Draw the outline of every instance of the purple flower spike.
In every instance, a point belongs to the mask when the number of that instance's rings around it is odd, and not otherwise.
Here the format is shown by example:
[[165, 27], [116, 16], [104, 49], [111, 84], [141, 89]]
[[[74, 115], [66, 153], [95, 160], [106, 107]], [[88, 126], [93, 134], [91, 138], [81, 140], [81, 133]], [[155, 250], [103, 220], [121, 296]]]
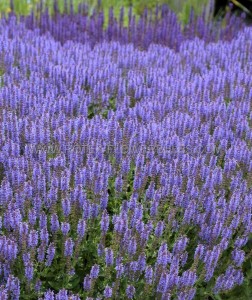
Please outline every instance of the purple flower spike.
[[133, 299], [135, 292], [135, 287], [131, 285], [128, 285], [126, 289], [126, 294], [128, 298], [129, 299]]
[[92, 266], [90, 273], [91, 280], [92, 279], [97, 279], [99, 275], [99, 271], [100, 269], [99, 265], [95, 264], [96, 265]]
[[84, 290], [89, 291], [91, 288], [91, 283], [92, 281], [90, 276], [86, 276], [84, 279], [83, 285], [84, 289]]
[[64, 254], [65, 256], [69, 256], [71, 257], [73, 253], [74, 243], [71, 238], [68, 238], [65, 243], [65, 247]]
[[108, 299], [112, 297], [112, 288], [108, 286], [106, 286], [103, 294], [106, 300], [107, 299]]
[[114, 261], [114, 254], [112, 249], [108, 248], [106, 248], [105, 251], [105, 261], [107, 266], [112, 266]]

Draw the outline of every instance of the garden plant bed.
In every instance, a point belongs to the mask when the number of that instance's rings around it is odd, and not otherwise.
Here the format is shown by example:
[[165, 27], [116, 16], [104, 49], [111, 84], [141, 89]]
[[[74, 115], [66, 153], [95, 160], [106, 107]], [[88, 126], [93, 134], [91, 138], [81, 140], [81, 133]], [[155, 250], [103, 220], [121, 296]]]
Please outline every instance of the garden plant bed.
[[[252, 28], [245, 25], [244, 20], [228, 13], [222, 22], [211, 21], [204, 15], [191, 18], [186, 26], [181, 25], [176, 15], [165, 6], [160, 7], [154, 12], [146, 11], [138, 20], [131, 11], [122, 11], [118, 20], [110, 9], [108, 26], [104, 26], [104, 16], [100, 9], [90, 16], [86, 14], [86, 6], [80, 6], [78, 12], [59, 13], [56, 5], [52, 16], [45, 10], [38, 15], [34, 12], [21, 18], [12, 13], [0, 20], [0, 300], [32, 299], [59, 300], [100, 299], [215, 300], [252, 299], [252, 216]], [[126, 16], [128, 25], [124, 26]]]

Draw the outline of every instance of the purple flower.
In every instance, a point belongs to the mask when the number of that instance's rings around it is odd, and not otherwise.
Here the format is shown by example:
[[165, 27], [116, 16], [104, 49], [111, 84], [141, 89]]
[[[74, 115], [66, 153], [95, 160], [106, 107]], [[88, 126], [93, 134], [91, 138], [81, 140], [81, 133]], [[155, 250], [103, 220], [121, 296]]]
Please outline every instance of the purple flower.
[[91, 281], [92, 283], [91, 277], [87, 275], [84, 279], [83, 285], [84, 289], [84, 290], [89, 291], [91, 288]]
[[7, 291], [12, 294], [13, 298], [13, 299], [18, 300], [20, 295], [20, 283], [19, 279], [13, 276], [14, 275], [9, 275], [7, 280], [6, 287]]
[[102, 243], [99, 243], [97, 246], [97, 252], [98, 256], [102, 256], [104, 253], [104, 247]]
[[165, 267], [170, 261], [171, 263], [171, 255], [169, 251], [168, 250], [167, 244], [165, 243], [163, 243], [160, 247], [158, 252], [157, 263], [159, 265], [161, 265]]
[[128, 249], [129, 256], [130, 254], [131, 256], [135, 254], [136, 252], [137, 247], [137, 243], [135, 238], [133, 238], [129, 240]]
[[31, 256], [30, 253], [24, 253], [22, 257], [23, 259], [24, 265], [27, 265], [30, 260]]
[[44, 229], [41, 229], [40, 234], [40, 238], [43, 244], [47, 245], [49, 240], [49, 236], [48, 232], [46, 228], [42, 228]]
[[28, 246], [32, 248], [35, 248], [37, 246], [38, 242], [38, 232], [36, 230], [32, 230], [29, 234], [28, 239]]
[[47, 225], [47, 215], [43, 212], [42, 212], [39, 217], [39, 221], [40, 229], [42, 229], [46, 227]]
[[194, 259], [198, 258], [202, 259], [204, 254], [204, 252], [205, 250], [203, 245], [199, 244], [196, 249], [195, 251], [194, 258]]
[[245, 252], [242, 250], [237, 249], [233, 250], [231, 254], [232, 256], [232, 258], [235, 263], [237, 267], [240, 267], [242, 264], [245, 258]]
[[28, 234], [28, 229], [29, 231], [28, 227], [29, 228], [27, 223], [25, 222], [23, 222], [19, 224], [19, 233], [21, 237], [25, 238]]
[[248, 237], [240, 237], [238, 238], [237, 238], [234, 245], [236, 247], [240, 247], [238, 248], [242, 247], [247, 243]]
[[33, 273], [34, 271], [33, 266], [31, 262], [28, 262], [25, 266], [25, 276], [27, 279], [29, 283], [31, 281], [33, 277]]
[[157, 290], [157, 292], [164, 294], [162, 293], [166, 293], [168, 282], [168, 276], [164, 271], [161, 275], [158, 285]]
[[55, 300], [54, 293], [55, 292], [48, 290], [50, 291], [47, 291], [44, 295], [45, 300]]
[[51, 228], [52, 232], [54, 232], [58, 231], [60, 226], [59, 223], [57, 214], [53, 213], [51, 216]]
[[237, 283], [237, 285], [241, 285], [244, 279], [244, 277], [241, 270], [240, 269], [236, 269], [232, 266], [229, 266], [226, 270], [226, 272], [218, 277], [216, 280], [216, 285], [215, 283], [214, 291], [215, 293], [219, 293], [221, 291], [226, 291], [231, 290]]
[[107, 266], [112, 266], [114, 261], [114, 254], [112, 249], [108, 248], [106, 248], [105, 251], [105, 261]]
[[55, 247], [53, 243], [50, 243], [48, 248], [47, 251], [47, 259], [45, 264], [47, 265], [45, 266], [50, 266], [54, 258], [56, 249], [55, 248]]
[[153, 276], [153, 270], [151, 266], [147, 266], [145, 270], [145, 280], [147, 284], [152, 284]]
[[188, 258], [188, 254], [189, 253], [185, 252], [181, 255], [181, 264], [182, 268], [186, 263]]
[[84, 201], [83, 208], [83, 218], [86, 220], [90, 218], [91, 216], [91, 206], [89, 202], [90, 201]]
[[86, 221], [84, 219], [80, 219], [78, 222], [77, 228], [78, 238], [82, 239], [84, 236], [86, 229]]
[[157, 225], [155, 230], [155, 234], [158, 238], [162, 236], [164, 228], [164, 223], [163, 221], [159, 221]]
[[104, 295], [105, 299], [111, 298], [112, 296], [112, 288], [107, 285], [105, 288], [103, 295]]
[[108, 194], [107, 193], [103, 195], [102, 195], [100, 199], [100, 206], [101, 210], [105, 210], [107, 208], [108, 202]]
[[63, 222], [61, 225], [61, 230], [64, 236], [67, 236], [68, 232], [69, 234], [70, 228], [70, 224], [66, 222]]
[[137, 270], [137, 261], [131, 261], [129, 266], [130, 270], [134, 272], [134, 274]]
[[138, 264], [137, 269], [141, 272], [143, 272], [145, 270], [146, 266], [146, 256], [145, 254], [141, 254], [138, 259], [137, 264]]
[[99, 212], [99, 205], [95, 204], [92, 204], [91, 208], [91, 212], [92, 218], [96, 218], [98, 216]]
[[40, 246], [37, 250], [38, 256], [37, 254], [38, 260], [39, 262], [43, 262], [45, 258], [45, 245], [40, 245]]
[[196, 290], [197, 289], [193, 288], [187, 291], [179, 291], [178, 294], [178, 299], [181, 300], [190, 300], [194, 299], [196, 291]]
[[55, 298], [57, 300], [68, 300], [69, 298], [68, 299], [68, 294], [67, 290], [63, 289], [64, 290], [60, 290], [57, 294]]
[[36, 213], [34, 209], [30, 209], [28, 215], [29, 224], [33, 226], [35, 225], [36, 221], [37, 218]]
[[90, 273], [90, 278], [93, 279], [97, 279], [99, 275], [99, 271], [100, 269], [99, 265], [95, 264], [96, 265], [92, 266]]
[[197, 276], [195, 272], [191, 271], [184, 271], [182, 275], [179, 280], [179, 283], [181, 287], [192, 287], [195, 283], [197, 279]]
[[64, 250], [64, 254], [65, 256], [69, 256], [71, 257], [73, 253], [74, 243], [71, 238], [69, 238], [65, 241]]
[[159, 204], [158, 201], [153, 200], [151, 204], [150, 212], [150, 216], [152, 217], [156, 216], [158, 209]]
[[183, 238], [179, 238], [175, 243], [173, 249], [173, 254], [177, 254], [183, 252], [185, 250], [188, 240], [188, 238], [186, 237], [181, 237]]
[[127, 222], [127, 217], [124, 217], [124, 215], [120, 216], [114, 216], [113, 220], [114, 226], [115, 231], [121, 234], [126, 230]]
[[126, 289], [126, 294], [128, 298], [129, 299], [133, 299], [135, 293], [135, 289], [134, 286], [130, 285], [128, 285]]
[[101, 222], [101, 230], [104, 234], [105, 233], [108, 231], [109, 225], [109, 215], [106, 213], [108, 212], [104, 210], [102, 215]]
[[4, 300], [8, 300], [8, 292], [5, 290], [0, 290], [0, 299]]
[[115, 189], [118, 193], [122, 192], [123, 182], [121, 175], [120, 177], [117, 177], [115, 181]]
[[116, 270], [116, 278], [121, 278], [123, 276], [125, 269], [124, 265], [122, 263], [118, 263], [115, 268]]
[[66, 217], [70, 214], [71, 210], [71, 204], [69, 200], [70, 199], [63, 199], [61, 203], [62, 203], [62, 208], [64, 216]]
[[41, 290], [42, 282], [41, 280], [37, 280], [35, 284], [34, 288], [37, 293]]

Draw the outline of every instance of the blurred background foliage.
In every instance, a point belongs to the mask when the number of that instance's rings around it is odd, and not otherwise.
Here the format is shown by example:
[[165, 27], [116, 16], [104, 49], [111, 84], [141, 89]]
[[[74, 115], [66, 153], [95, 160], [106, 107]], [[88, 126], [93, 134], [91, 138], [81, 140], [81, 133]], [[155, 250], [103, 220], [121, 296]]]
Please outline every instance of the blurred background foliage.
[[[250, 17], [252, 16], [252, 0], [101, 0], [101, 7], [105, 13], [105, 23], [108, 18], [109, 8], [113, 7], [116, 16], [119, 16], [120, 9], [123, 5], [126, 9], [132, 6], [134, 15], [138, 16], [142, 14], [145, 8], [152, 9], [154, 10], [157, 5], [167, 4], [177, 15], [180, 21], [185, 24], [189, 21], [190, 12], [192, 7], [195, 15], [200, 15], [204, 9], [210, 17], [214, 14], [216, 16], [222, 16], [229, 8], [230, 4], [233, 5], [232, 11], [238, 11], [243, 12]], [[41, 0], [0, 0], [0, 12], [7, 14], [11, 11], [11, 6], [10, 1], [13, 1], [14, 11], [20, 15], [27, 15]], [[98, 0], [72, 0], [76, 12], [80, 3], [85, 3], [88, 5], [90, 14], [97, 6]], [[53, 4], [54, 0], [42, 0], [43, 4], [48, 7], [51, 13], [53, 10]], [[60, 12], [63, 12], [64, 8], [64, 2], [70, 2], [70, 0], [58, 0]]]
[[[196, 15], [199, 15], [202, 11], [203, 8], [211, 2], [211, 0], [101, 0], [101, 6], [105, 12], [105, 17], [109, 16], [107, 15], [110, 7], [114, 7], [115, 15], [117, 16], [119, 15], [120, 9], [122, 6], [126, 8], [132, 6], [134, 14], [138, 16], [142, 14], [145, 8], [154, 9], [158, 5], [166, 4], [173, 10], [177, 13], [182, 22], [186, 22], [189, 17], [191, 7], [193, 7]], [[40, 0], [13, 0], [14, 9], [17, 14], [25, 15], [29, 13], [32, 8], [36, 7]], [[88, 0], [84, 1], [80, 0], [73, 0], [74, 9], [77, 10], [79, 3], [86, 3], [89, 7], [91, 12], [97, 5], [98, 0]], [[8, 13], [11, 11], [10, 0], [0, 0], [0, 11], [4, 13]], [[49, 8], [49, 12], [53, 10], [53, 4], [54, 0], [43, 0], [43, 3]], [[62, 12], [64, 8], [64, 0], [59, 0], [59, 8]]]
[[[210, 5], [211, 0], [102, 0], [101, 5], [105, 12], [105, 19], [108, 15], [109, 7], [113, 6], [115, 13], [115, 15], [119, 15], [120, 8], [123, 6], [126, 8], [132, 6], [134, 14], [141, 15], [146, 6], [149, 9], [154, 9], [156, 5], [167, 4], [173, 10], [177, 13], [179, 18], [183, 23], [187, 23], [190, 13], [191, 6], [193, 7], [195, 14], [198, 15], [203, 11], [203, 7]], [[13, 2], [15, 13], [25, 15], [29, 13], [32, 8], [36, 7], [40, 0], [12, 0]], [[89, 0], [85, 1], [77, 0], [72, 0], [74, 5], [74, 9], [77, 10], [78, 5], [81, 1], [87, 3], [90, 9], [90, 13], [97, 5], [97, 0]], [[0, 0], [0, 11], [4, 13], [8, 13], [11, 11], [10, 0]], [[53, 8], [53, 0], [43, 0], [43, 2], [49, 9], [51, 12]], [[64, 8], [64, 0], [59, 0], [59, 7], [62, 12]]]

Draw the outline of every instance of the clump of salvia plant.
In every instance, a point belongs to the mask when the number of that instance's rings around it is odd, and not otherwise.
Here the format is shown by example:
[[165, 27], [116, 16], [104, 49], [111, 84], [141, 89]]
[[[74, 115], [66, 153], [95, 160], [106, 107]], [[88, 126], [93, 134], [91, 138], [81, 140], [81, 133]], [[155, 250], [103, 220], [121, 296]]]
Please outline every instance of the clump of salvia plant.
[[0, 21], [0, 291], [0, 299], [90, 299], [223, 299], [235, 291], [249, 298], [252, 220], [251, 216], [252, 198], [252, 30], [243, 26], [241, 21], [227, 16], [227, 27], [205, 22], [203, 17], [193, 20], [182, 30], [174, 15], [165, 7], [156, 11], [156, 17], [147, 13], [137, 22], [129, 12], [129, 27], [125, 28], [111, 16], [109, 26], [103, 29], [102, 12], [96, 12], [92, 17], [83, 16], [81, 6], [78, 15], [56, 13], [50, 17], [46, 12], [39, 17], [33, 14], [17, 21], [14, 15]]

